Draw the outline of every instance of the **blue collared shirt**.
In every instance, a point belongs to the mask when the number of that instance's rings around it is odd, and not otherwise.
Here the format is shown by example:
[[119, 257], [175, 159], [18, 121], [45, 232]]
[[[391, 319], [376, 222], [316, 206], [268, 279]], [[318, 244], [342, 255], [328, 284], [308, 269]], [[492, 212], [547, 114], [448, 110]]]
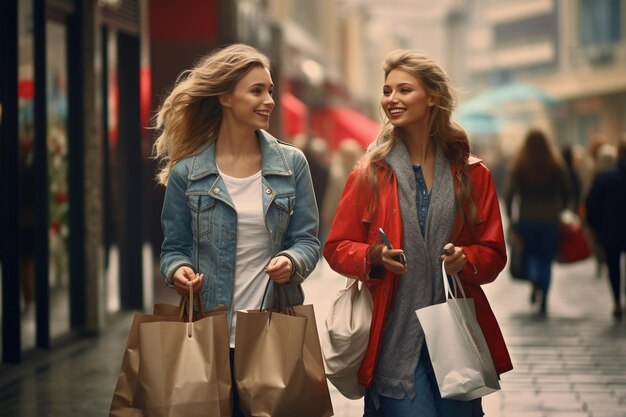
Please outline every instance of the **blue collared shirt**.
[[430, 204], [431, 194], [427, 187], [424, 177], [423, 172], [420, 165], [412, 165], [415, 176], [417, 184], [417, 194], [416, 199], [417, 209], [418, 213], [417, 214], [421, 233], [424, 238], [425, 233], [426, 223], [429, 206]]

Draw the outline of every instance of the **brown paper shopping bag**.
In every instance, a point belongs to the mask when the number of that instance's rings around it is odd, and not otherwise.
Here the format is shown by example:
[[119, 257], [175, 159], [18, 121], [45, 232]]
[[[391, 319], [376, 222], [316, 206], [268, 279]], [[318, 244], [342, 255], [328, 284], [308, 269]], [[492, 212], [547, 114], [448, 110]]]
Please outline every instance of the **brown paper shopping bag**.
[[143, 412], [134, 405], [134, 398], [137, 386], [137, 376], [139, 367], [138, 332], [140, 324], [161, 321], [179, 321], [178, 314], [170, 316], [162, 316], [139, 313], [134, 313], [133, 320], [130, 329], [120, 369], [120, 373], [114, 391], [110, 409], [109, 417], [143, 417]]
[[313, 305], [290, 307], [289, 314], [260, 310], [238, 311], [235, 344], [235, 378], [240, 398], [240, 409], [249, 417], [326, 417], [334, 415], [325, 373]]
[[[162, 313], [150, 315], [136, 312], [130, 331], [120, 373], [111, 404], [110, 417], [121, 417], [230, 416], [232, 411], [231, 384], [229, 361], [229, 340], [225, 309], [221, 308], [205, 314], [201, 311], [194, 316], [191, 304], [181, 302], [181, 306], [155, 305], [155, 312]], [[185, 320], [190, 317], [197, 319], [193, 322]], [[183, 306], [187, 313], [183, 315]]]

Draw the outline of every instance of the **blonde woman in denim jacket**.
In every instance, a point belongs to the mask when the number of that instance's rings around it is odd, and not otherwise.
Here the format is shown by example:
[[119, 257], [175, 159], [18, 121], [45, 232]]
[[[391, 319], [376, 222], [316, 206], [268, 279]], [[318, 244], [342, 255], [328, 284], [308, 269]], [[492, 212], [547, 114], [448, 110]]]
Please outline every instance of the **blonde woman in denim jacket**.
[[[273, 285], [280, 284], [286, 287], [292, 303], [302, 304], [304, 297], [300, 284], [314, 269], [320, 257], [320, 243], [318, 239], [318, 213], [308, 164], [302, 152], [295, 147], [281, 142], [266, 132], [274, 105], [272, 97], [273, 86], [268, 58], [252, 47], [237, 44], [213, 52], [192, 69], [184, 73], [157, 113], [156, 127], [161, 132], [155, 144], [155, 154], [163, 163], [158, 180], [166, 186], [162, 215], [164, 238], [161, 255], [161, 270], [168, 284], [182, 294], [187, 293], [190, 284], [201, 294], [205, 309], [211, 309], [220, 304], [227, 305], [231, 334], [231, 360], [233, 353], [237, 310], [259, 309], [272, 294]], [[234, 389], [234, 416], [241, 416]], [[273, 284], [263, 299], [264, 291], [268, 282]]]

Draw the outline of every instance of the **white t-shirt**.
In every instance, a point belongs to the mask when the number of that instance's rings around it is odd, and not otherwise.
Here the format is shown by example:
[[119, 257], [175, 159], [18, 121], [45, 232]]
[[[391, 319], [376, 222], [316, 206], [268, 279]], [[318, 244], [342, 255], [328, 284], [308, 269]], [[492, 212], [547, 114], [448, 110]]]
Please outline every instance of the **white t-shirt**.
[[259, 309], [261, 305], [264, 292], [269, 278], [264, 270], [271, 258], [271, 236], [266, 226], [263, 212], [261, 171], [249, 177], [243, 178], [231, 177], [220, 171], [222, 177], [234, 204], [237, 214], [237, 239], [234, 286], [233, 291], [233, 315], [230, 328], [230, 346], [234, 348], [236, 321], [236, 312], [240, 310]]

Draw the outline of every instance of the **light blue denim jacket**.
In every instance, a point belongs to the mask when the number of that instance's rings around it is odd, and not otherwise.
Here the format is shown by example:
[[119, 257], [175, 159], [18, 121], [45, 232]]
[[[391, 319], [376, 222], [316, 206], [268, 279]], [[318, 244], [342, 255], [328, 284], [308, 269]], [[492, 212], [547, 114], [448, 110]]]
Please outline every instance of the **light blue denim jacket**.
[[[220, 304], [228, 306], [229, 321], [232, 313], [237, 235], [236, 231], [237, 215], [226, 186], [218, 171], [215, 160], [215, 141], [203, 147], [196, 155], [188, 157], [174, 164], [168, 179], [161, 219], [164, 236], [161, 253], [161, 270], [168, 285], [172, 285], [174, 272], [184, 264], [205, 275], [201, 294], [205, 309], [211, 309]], [[293, 261], [294, 272], [289, 283], [285, 284], [290, 302], [295, 305], [303, 304], [304, 296], [300, 283], [313, 271], [320, 257], [320, 243], [317, 237], [319, 217], [308, 163], [303, 153], [296, 147], [280, 142], [265, 131], [259, 130], [257, 136], [261, 146], [263, 207], [266, 226], [271, 235], [272, 254], [288, 256]], [[274, 291], [271, 284], [264, 302], [264, 308]]]

